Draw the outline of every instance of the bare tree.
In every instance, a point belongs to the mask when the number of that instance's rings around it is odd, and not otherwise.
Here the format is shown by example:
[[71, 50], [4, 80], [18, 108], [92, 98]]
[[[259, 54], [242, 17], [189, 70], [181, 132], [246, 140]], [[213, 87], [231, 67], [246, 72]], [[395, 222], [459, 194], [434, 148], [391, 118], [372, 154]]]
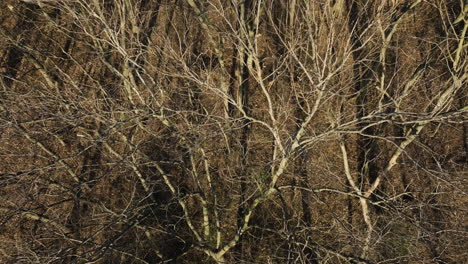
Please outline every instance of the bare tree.
[[466, 106], [467, 56], [465, 5], [440, 1], [299, 1], [223, 1], [121, 0], [111, 1], [32, 1], [9, 9], [1, 8], [1, 73], [0, 154], [3, 160], [0, 172], [2, 262], [9, 263], [205, 263], [399, 263], [422, 262], [455, 263], [463, 261], [465, 239], [463, 223], [465, 219], [467, 137]]

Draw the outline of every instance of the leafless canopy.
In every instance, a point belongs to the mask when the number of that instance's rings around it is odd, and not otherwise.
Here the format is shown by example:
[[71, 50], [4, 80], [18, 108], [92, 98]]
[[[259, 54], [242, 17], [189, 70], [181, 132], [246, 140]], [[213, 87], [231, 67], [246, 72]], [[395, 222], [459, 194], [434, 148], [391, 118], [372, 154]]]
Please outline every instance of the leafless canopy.
[[468, 114], [467, 4], [462, 1], [424, 0], [343, 0], [327, 1], [295, 0], [69, 0], [2, 0], [0, 8], [0, 263], [465, 263], [467, 239]]

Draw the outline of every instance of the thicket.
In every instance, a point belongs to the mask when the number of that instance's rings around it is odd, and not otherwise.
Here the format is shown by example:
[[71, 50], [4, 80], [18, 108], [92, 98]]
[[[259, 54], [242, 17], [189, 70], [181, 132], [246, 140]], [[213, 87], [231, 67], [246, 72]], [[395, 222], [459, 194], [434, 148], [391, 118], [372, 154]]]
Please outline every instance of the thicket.
[[429, 0], [336, 0], [332, 1], [286, 0], [71, 0], [25, 1], [3, 0], [0, 7], [0, 263], [465, 263], [467, 255], [468, 97], [468, 65], [467, 54], [468, 4], [461, 1]]

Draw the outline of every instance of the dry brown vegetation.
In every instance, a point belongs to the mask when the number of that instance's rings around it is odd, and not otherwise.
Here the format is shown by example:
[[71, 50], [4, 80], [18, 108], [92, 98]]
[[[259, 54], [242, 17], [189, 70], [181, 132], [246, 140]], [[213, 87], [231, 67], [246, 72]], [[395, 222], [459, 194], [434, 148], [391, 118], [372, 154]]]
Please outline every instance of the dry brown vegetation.
[[213, 0], [80, 0], [28, 1], [4, 0], [0, 4], [0, 263], [465, 263], [467, 256], [468, 97], [467, 88], [468, 69], [467, 50], [468, 2], [440, 0]]

